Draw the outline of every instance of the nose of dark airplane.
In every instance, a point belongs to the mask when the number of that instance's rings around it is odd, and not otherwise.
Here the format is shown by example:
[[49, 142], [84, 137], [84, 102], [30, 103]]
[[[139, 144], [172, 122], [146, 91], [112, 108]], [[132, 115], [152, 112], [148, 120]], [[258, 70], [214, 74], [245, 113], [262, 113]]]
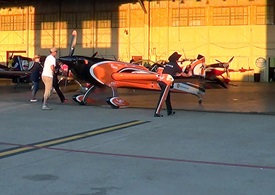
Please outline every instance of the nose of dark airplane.
[[62, 62], [62, 63], [68, 65], [69, 66], [76, 60], [71, 56], [63, 56], [59, 58], [59, 61]]

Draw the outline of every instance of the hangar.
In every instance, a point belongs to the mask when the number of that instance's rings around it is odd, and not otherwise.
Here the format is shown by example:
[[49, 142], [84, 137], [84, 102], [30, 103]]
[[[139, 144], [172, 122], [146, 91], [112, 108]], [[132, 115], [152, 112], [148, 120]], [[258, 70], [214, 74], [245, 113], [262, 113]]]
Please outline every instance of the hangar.
[[113, 58], [123, 61], [128, 61], [133, 57], [148, 59], [155, 61], [164, 60], [174, 51], [182, 53], [185, 58], [195, 58], [199, 54], [206, 56], [206, 63], [214, 63], [216, 59], [226, 61], [235, 55], [234, 60], [230, 66], [234, 69], [253, 69], [253, 71], [231, 73], [231, 79], [238, 81], [253, 81], [256, 73], [260, 74], [261, 81], [266, 82], [275, 81], [275, 53], [274, 2], [270, 0], [139, 0], [55, 0], [42, 1], [28, 0], [24, 1], [6, 0], [0, 0], [0, 60], [1, 64], [6, 64], [12, 51], [22, 55], [31, 57], [36, 54], [47, 55], [50, 47], [54, 46], [59, 48], [58, 56], [68, 55], [68, 44], [72, 30], [76, 29], [78, 33], [78, 39], [75, 53], [89, 56], [96, 52], [103, 57]]

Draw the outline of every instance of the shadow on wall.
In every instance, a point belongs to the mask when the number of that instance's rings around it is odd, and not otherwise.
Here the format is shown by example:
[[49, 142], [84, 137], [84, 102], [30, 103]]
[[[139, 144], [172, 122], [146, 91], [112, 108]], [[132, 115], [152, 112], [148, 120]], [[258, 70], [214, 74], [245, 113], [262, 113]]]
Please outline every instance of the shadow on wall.
[[260, 82], [261, 81], [261, 77], [262, 71], [258, 72], [260, 73], [254, 73], [254, 82]]

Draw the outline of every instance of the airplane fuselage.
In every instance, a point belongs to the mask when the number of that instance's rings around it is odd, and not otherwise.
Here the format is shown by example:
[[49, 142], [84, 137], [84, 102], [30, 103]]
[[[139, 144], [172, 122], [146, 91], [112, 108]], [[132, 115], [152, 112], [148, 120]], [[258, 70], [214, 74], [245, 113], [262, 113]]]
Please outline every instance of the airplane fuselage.
[[80, 80], [84, 81], [93, 85], [101, 86], [102, 84], [95, 79], [90, 73], [90, 70], [92, 66], [98, 62], [104, 61], [104, 59], [100, 59], [96, 58], [91, 59], [91, 58], [83, 56], [79, 56], [75, 55], [76, 56], [68, 56], [60, 57], [59, 60], [60, 61], [64, 64], [66, 64], [72, 72], [74, 76], [75, 77]]

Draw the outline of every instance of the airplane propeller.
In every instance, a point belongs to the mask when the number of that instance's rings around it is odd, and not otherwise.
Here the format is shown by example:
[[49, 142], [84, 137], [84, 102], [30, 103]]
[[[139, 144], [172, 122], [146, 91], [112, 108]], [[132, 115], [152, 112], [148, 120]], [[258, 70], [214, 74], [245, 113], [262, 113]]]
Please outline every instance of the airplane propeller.
[[[71, 38], [70, 46], [69, 51], [69, 56], [72, 56], [74, 54], [76, 43], [77, 35], [77, 31], [75, 30], [73, 30]], [[66, 77], [68, 78], [69, 76], [69, 69], [68, 69]]]
[[230, 77], [229, 70], [229, 64], [233, 61], [234, 57], [234, 56], [227, 62], [221, 62], [220, 60], [216, 59], [217, 62], [225, 68], [227, 77], [228, 79]]
[[[75, 50], [77, 35], [77, 31], [75, 30], [73, 30], [70, 43], [69, 50], [69, 55], [70, 57], [73, 56]], [[65, 78], [66, 76], [65, 82], [64, 89], [66, 89], [68, 81], [70, 70], [69, 66], [68, 69], [66, 73], [66, 74]], [[60, 79], [59, 83], [61, 81]], [[81, 87], [82, 89], [82, 86]]]
[[229, 64], [233, 61], [234, 57], [234, 55], [226, 64], [226, 68], [225, 66], [226, 70], [226, 73], [228, 78], [230, 78], [229, 69]]

